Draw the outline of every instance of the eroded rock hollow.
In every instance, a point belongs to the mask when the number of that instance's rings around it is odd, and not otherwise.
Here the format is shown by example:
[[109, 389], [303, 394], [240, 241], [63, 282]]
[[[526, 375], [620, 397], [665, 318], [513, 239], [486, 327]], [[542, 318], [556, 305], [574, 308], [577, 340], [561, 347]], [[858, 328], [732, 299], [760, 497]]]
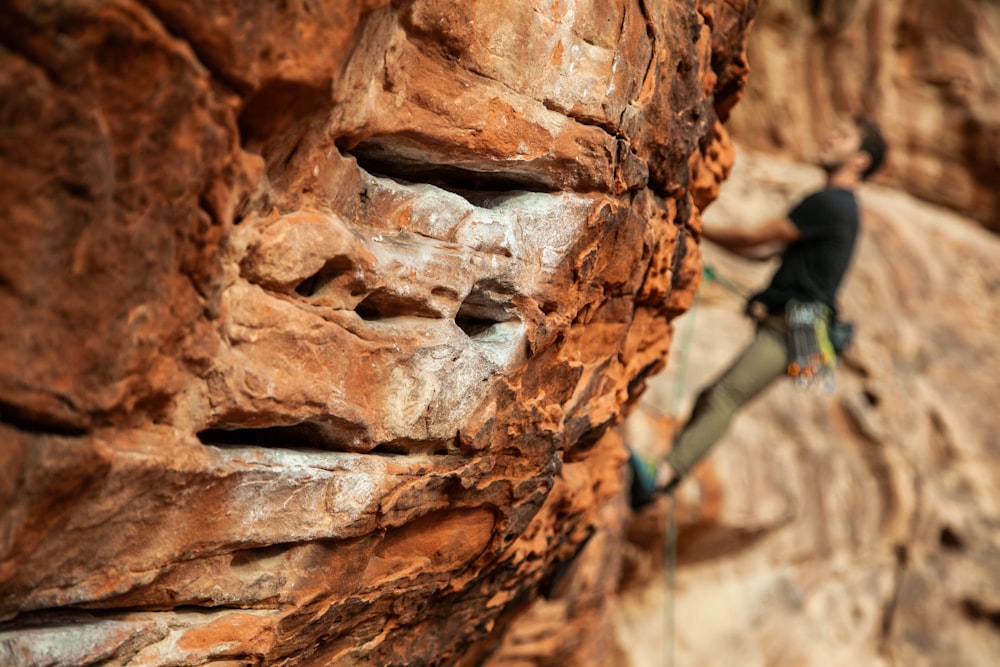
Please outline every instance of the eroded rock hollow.
[[[712, 199], [733, 158], [723, 125], [747, 77], [744, 49], [756, 2], [657, 0], [534, 2], [419, 0], [320, 3], [15, 0], [0, 8], [0, 300], [0, 653], [5, 664], [116, 665], [283, 664], [474, 665], [539, 654], [560, 664], [616, 664], [605, 607], [614, 587], [622, 527], [622, 441], [615, 427], [666, 358], [673, 317], [687, 309], [700, 278], [699, 209]], [[542, 598], [555, 601], [543, 642], [511, 639], [525, 609]]]

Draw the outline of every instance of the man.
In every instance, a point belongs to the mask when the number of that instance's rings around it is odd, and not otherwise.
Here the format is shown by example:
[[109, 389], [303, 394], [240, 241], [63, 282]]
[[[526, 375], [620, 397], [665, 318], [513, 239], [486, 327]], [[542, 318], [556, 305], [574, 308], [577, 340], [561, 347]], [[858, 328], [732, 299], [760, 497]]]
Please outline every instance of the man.
[[665, 461], [655, 470], [633, 456], [633, 506], [640, 507], [655, 499], [655, 491], [671, 492], [723, 435], [736, 412], [787, 371], [792, 358], [785, 311], [791, 302], [820, 303], [835, 314], [837, 293], [851, 259], [859, 229], [859, 214], [854, 192], [855, 186], [875, 173], [884, 161], [887, 145], [876, 123], [861, 117], [839, 124], [822, 143], [818, 162], [828, 175], [825, 187], [803, 199], [788, 215], [752, 229], [704, 229], [703, 236], [728, 251], [754, 259], [781, 253], [781, 264], [767, 288], [751, 297], [746, 311], [758, 322], [755, 338], [725, 373], [699, 395], [692, 413]]

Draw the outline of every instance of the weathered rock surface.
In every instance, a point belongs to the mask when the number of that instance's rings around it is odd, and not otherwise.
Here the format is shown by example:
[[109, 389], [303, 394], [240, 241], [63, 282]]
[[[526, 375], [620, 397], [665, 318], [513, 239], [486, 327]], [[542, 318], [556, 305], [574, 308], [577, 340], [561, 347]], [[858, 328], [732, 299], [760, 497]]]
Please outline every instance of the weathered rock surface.
[[[998, 574], [1000, 508], [995, 369], [1000, 368], [1000, 306], [994, 296], [1000, 283], [1000, 241], [973, 221], [880, 186], [866, 185], [859, 190], [865, 224], [858, 252], [842, 296], [842, 311], [858, 325], [856, 342], [837, 372], [837, 390], [831, 395], [798, 391], [790, 382], [779, 383], [735, 418], [730, 431], [678, 497], [679, 563], [676, 598], [668, 600], [656, 582], [662, 581], [664, 506], [637, 520], [630, 536], [647, 550], [632, 553], [618, 627], [625, 644], [640, 648], [631, 665], [661, 665], [668, 601], [675, 615], [677, 665], [853, 665], [925, 667], [990, 667], [1000, 653], [1000, 578]], [[739, 298], [716, 282], [705, 282], [696, 309], [679, 321], [668, 371], [652, 380], [628, 428], [633, 442], [650, 453], [666, 440], [670, 414], [687, 415], [693, 394], [726, 366], [752, 335]], [[823, 179], [817, 169], [741, 150], [730, 180], [705, 217], [705, 224], [755, 224], [777, 215]], [[773, 269], [733, 259], [710, 244], [703, 245], [704, 258], [718, 273], [746, 289], [761, 286]]]
[[892, 146], [891, 167], [884, 179], [922, 198], [961, 211], [996, 231], [1000, 229], [1000, 197], [995, 186], [1000, 178], [1000, 5], [990, 0], [921, 1], [889, 0], [817, 0], [809, 3], [786, 0], [770, 0], [762, 4], [748, 50], [753, 73], [744, 100], [734, 114], [730, 129], [740, 142], [751, 147], [776, 149], [803, 159], [815, 155], [816, 145], [838, 114], [870, 113], [884, 125]]
[[0, 234], [0, 663], [20, 665], [379, 664], [615, 664], [607, 594], [616, 578], [624, 519], [621, 437], [612, 428], [633, 405], [647, 377], [664, 366], [673, 317], [688, 308], [700, 277], [698, 208], [712, 199], [733, 158], [723, 125], [747, 77], [743, 49], [755, 3], [685, 0], [547, 3], [426, 0], [320, 3], [15, 0], [0, 7], [0, 196], [7, 217]]

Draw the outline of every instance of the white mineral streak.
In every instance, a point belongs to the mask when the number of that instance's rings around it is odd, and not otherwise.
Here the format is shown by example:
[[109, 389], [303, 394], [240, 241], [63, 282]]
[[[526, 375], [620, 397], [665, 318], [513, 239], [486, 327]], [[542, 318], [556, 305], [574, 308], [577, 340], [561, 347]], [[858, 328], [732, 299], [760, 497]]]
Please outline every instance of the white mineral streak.
[[135, 621], [99, 620], [95, 619], [90, 621], [75, 621], [70, 624], [36, 628], [0, 631], [0, 663], [6, 667], [85, 667], [112, 658], [119, 649], [130, 641], [155, 630], [155, 625], [147, 621]]

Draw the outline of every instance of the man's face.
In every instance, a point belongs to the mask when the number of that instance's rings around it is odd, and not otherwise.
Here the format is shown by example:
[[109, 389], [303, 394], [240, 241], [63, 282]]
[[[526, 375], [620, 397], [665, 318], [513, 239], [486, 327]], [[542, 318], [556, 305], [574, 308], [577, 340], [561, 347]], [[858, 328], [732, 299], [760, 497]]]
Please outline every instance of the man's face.
[[837, 171], [859, 154], [861, 137], [859, 128], [852, 120], [842, 120], [837, 123], [820, 145], [817, 161], [820, 166], [829, 172]]

